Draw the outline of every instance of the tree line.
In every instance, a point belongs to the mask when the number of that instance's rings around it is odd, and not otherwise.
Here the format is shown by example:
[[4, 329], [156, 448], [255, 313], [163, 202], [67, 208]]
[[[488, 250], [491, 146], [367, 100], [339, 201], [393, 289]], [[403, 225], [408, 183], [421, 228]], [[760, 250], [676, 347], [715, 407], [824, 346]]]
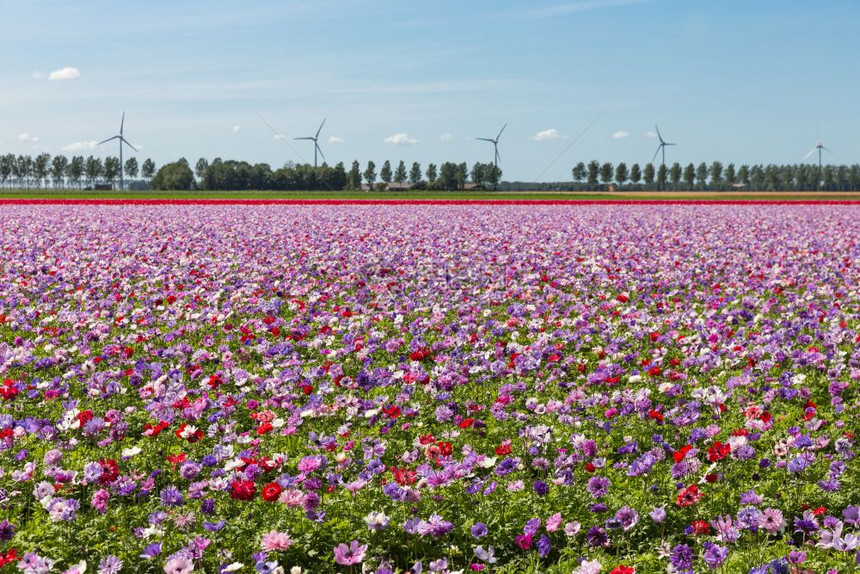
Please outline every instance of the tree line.
[[288, 163], [282, 167], [274, 170], [266, 163], [251, 164], [244, 161], [199, 158], [192, 171], [189, 163], [184, 159], [163, 166], [151, 181], [152, 188], [157, 189], [255, 190], [344, 190], [427, 189], [450, 190], [463, 189], [470, 184], [483, 189], [493, 189], [499, 184], [502, 172], [496, 165], [487, 163], [475, 163], [470, 170], [466, 163], [445, 162], [438, 166], [432, 162], [424, 170], [419, 162], [413, 162], [409, 168], [402, 159], [395, 167], [387, 159], [378, 170], [375, 161], [368, 161], [364, 167], [357, 161], [353, 161], [348, 171], [342, 161], [332, 167], [325, 163], [317, 167], [307, 164]]
[[[439, 165], [430, 162], [424, 170], [419, 162], [414, 162], [408, 167], [402, 159], [396, 166], [387, 160], [378, 168], [372, 160], [363, 166], [354, 160], [348, 172], [342, 161], [333, 167], [325, 163], [317, 167], [289, 162], [277, 170], [265, 163], [252, 164], [245, 161], [199, 158], [193, 169], [185, 158], [166, 164], [156, 171], [156, 164], [149, 158], [140, 163], [133, 156], [123, 163], [123, 173], [131, 189], [282, 190], [319, 190], [402, 189], [409, 188], [451, 190], [463, 189], [470, 184], [481, 189], [495, 189], [500, 183], [502, 172], [495, 164], [477, 162], [470, 169], [466, 163], [445, 162]], [[42, 154], [36, 156], [7, 154], [0, 156], [0, 187], [56, 189], [94, 187], [98, 185], [116, 185], [120, 176], [120, 160], [112, 155], [105, 158]]]
[[648, 163], [641, 169], [638, 163], [629, 167], [623, 162], [614, 165], [593, 160], [587, 164], [580, 162], [572, 168], [573, 189], [593, 190], [606, 189], [611, 185], [618, 189], [667, 190], [701, 190], [722, 191], [736, 189], [745, 189], [755, 191], [795, 190], [802, 191], [820, 190], [827, 191], [860, 191], [860, 165], [825, 165], [819, 171], [819, 166], [807, 164], [777, 165], [736, 165], [731, 163], [726, 166], [721, 162], [682, 165], [676, 162], [670, 166]]
[[[753, 191], [786, 190], [860, 191], [860, 165], [826, 165], [821, 168], [810, 164], [776, 165], [724, 165], [720, 162], [680, 165], [628, 164], [593, 161], [577, 163], [571, 170], [572, 181], [549, 183], [523, 182], [501, 182], [502, 170], [493, 164], [477, 162], [470, 169], [466, 162], [429, 163], [424, 169], [419, 162], [393, 164], [387, 160], [378, 168], [373, 160], [363, 166], [354, 160], [348, 170], [341, 161], [332, 167], [325, 163], [317, 167], [289, 162], [277, 170], [265, 163], [252, 164], [244, 161], [199, 158], [193, 169], [185, 158], [164, 165], [157, 172], [155, 163], [149, 158], [140, 163], [132, 156], [121, 166], [131, 189], [282, 190], [312, 190], [409, 189], [460, 190], [468, 188], [530, 190], [534, 189], [605, 190], [612, 186], [617, 189], [640, 190], [703, 190], [718, 191], [741, 189]], [[115, 185], [119, 178], [121, 161], [115, 157], [73, 156], [42, 154], [36, 156], [8, 154], [0, 156], [0, 186], [22, 188], [89, 188], [99, 185]]]
[[[46, 152], [36, 156], [7, 154], [0, 156], [0, 187], [43, 188], [90, 187], [100, 184], [112, 184], [119, 179], [120, 161], [117, 157], [98, 158], [91, 155], [85, 158], [81, 155], [76, 155], [69, 158], [63, 155], [52, 156]], [[133, 180], [140, 175], [146, 182], [155, 175], [156, 164], [150, 159], [146, 159], [141, 165], [136, 158], [132, 157], [123, 162], [124, 173]]]

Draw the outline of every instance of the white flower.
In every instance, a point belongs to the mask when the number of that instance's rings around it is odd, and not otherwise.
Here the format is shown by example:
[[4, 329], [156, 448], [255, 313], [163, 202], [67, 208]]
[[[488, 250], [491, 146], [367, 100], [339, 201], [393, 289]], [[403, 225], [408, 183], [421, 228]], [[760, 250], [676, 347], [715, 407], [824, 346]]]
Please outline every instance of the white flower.
[[141, 448], [137, 446], [134, 447], [123, 449], [121, 454], [123, 458], [131, 458], [142, 452]]

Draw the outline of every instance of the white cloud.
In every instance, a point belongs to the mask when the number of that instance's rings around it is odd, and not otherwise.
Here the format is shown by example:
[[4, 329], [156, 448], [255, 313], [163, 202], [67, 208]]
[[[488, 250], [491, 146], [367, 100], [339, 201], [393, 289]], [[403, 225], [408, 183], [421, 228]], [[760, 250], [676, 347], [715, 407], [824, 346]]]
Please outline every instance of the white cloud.
[[419, 141], [415, 138], [410, 136], [406, 133], [398, 133], [384, 139], [385, 143], [390, 143], [396, 145], [414, 145]]
[[532, 138], [535, 141], [558, 139], [562, 137], [556, 129], [552, 128], [540, 132]]
[[453, 135], [450, 133], [445, 132], [440, 137], [441, 142], [442, 141], [450, 141], [453, 139]]
[[43, 78], [43, 76], [40, 71], [36, 70], [31, 75], [32, 78], [36, 80], [39, 80]]
[[36, 143], [40, 140], [40, 136], [33, 136], [28, 133], [22, 133], [18, 135], [18, 140], [22, 142], [27, 142]]
[[657, 133], [653, 131], [648, 131], [644, 133], [644, 136], [647, 138], [652, 139], [657, 137]]
[[332, 136], [327, 139], [328, 143], [333, 144], [339, 144], [344, 143], [345, 139], [336, 136]]
[[238, 132], [242, 129], [240, 125], [236, 125], [234, 126], [233, 126], [232, 130], [234, 133]]
[[62, 147], [61, 150], [67, 152], [75, 152], [87, 150], [91, 150], [96, 149], [98, 142], [94, 140], [92, 141], [75, 142]]
[[615, 139], [621, 139], [629, 137], [629, 132], [625, 131], [621, 130], [623, 131], [618, 131], [612, 134], [612, 138]]
[[80, 73], [78, 69], [73, 67], [66, 67], [59, 70], [52, 71], [49, 76], [49, 80], [72, 80], [76, 79], [80, 77]]

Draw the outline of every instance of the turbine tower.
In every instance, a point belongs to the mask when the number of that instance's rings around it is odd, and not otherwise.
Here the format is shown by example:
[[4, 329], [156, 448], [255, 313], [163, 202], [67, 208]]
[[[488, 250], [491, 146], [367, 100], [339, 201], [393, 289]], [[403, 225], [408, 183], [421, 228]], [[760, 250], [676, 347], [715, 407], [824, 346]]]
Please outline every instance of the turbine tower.
[[657, 125], [655, 123], [655, 127], [660, 142], [656, 151], [652, 159], [652, 163], [656, 158], [658, 154], [662, 152], [662, 165], [665, 166], [665, 147], [679, 145], [675, 143], [671, 143], [664, 141]]
[[294, 138], [296, 140], [310, 140], [314, 142], [314, 167], [317, 168], [317, 151], [322, 156], [324, 161], [326, 161], [321, 149], [318, 144], [318, 138], [322, 128], [326, 120], [324, 119], [314, 137], [313, 136]]
[[478, 140], [485, 141], [493, 143], [494, 147], [494, 165], [497, 169], [500, 158], [498, 150], [498, 145], [499, 139], [507, 124], [505, 124], [495, 138], [475, 138]]
[[816, 145], [803, 159], [807, 159], [811, 156], [817, 151], [818, 153], [818, 176], [816, 188], [820, 187], [822, 184], [822, 150], [824, 150], [832, 153], [833, 151], [824, 146], [819, 139]]
[[135, 147], [126, 140], [123, 135], [124, 121], [124, 117], [125, 113], [123, 112], [119, 134], [98, 143], [98, 146], [115, 139], [119, 139], [119, 150], [120, 172], [120, 191], [124, 191], [124, 179], [123, 148], [123, 144], [127, 145], [136, 152], [138, 151]]

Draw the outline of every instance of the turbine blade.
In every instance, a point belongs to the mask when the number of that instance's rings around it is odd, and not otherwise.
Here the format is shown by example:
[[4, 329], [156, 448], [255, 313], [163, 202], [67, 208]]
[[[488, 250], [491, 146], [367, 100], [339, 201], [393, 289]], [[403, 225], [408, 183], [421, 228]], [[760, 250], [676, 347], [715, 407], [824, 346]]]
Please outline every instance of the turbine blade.
[[834, 153], [830, 149], [822, 145], [821, 148], [822, 149], [831, 153]]
[[657, 132], [659, 140], [662, 143], [660, 144], [664, 143], [664, 141], [657, 125], [655, 123], [655, 128]]
[[325, 123], [326, 119], [324, 119], [316, 133], [315, 137], [318, 138], [323, 126]]
[[140, 151], [138, 150], [123, 137], [120, 137], [121, 143], [124, 143], [130, 147], [136, 152]]
[[299, 137], [295, 138], [292, 139], [296, 140], [313, 140], [316, 138], [312, 137]]
[[804, 156], [804, 159], [808, 159], [811, 156], [816, 152], [818, 148], [816, 148], [818, 147], [814, 148], [808, 153]]
[[653, 163], [656, 159], [657, 156], [660, 152], [663, 146], [661, 144], [657, 149], [653, 157], [652, 158], [651, 163]]
[[496, 143], [493, 139], [485, 138], [474, 138], [477, 140], [486, 141], [494, 143]]
[[118, 138], [121, 136], [114, 136], [110, 138], [109, 138], [98, 143], [97, 145], [101, 145], [108, 142]]
[[500, 163], [501, 159], [501, 157], [497, 149], [495, 152], [495, 159], [497, 164]]
[[499, 139], [502, 133], [505, 129], [507, 125], [507, 122], [500, 131], [496, 138], [496, 142]]
[[124, 119], [125, 113], [124, 111], [122, 115], [121, 124], [120, 135], [124, 134], [123, 133], [124, 125]]
[[315, 141], [315, 147], [324, 161], [326, 161], [326, 159], [321, 149], [317, 143]]
[[675, 143], [665, 143], [662, 145], [671, 146], [675, 146], [679, 144]]

